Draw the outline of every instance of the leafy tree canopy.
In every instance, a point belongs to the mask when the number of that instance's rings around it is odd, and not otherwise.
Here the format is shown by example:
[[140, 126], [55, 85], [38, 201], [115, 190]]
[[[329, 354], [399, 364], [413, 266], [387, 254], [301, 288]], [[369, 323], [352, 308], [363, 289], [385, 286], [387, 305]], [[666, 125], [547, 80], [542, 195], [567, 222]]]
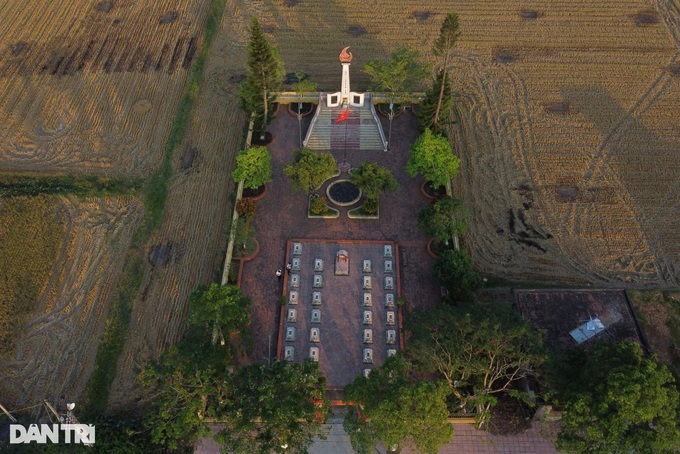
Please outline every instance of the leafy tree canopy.
[[471, 257], [464, 249], [457, 250], [449, 249], [445, 249], [436, 257], [434, 269], [435, 275], [439, 282], [443, 286], [449, 291], [450, 297], [456, 301], [467, 301], [471, 300], [472, 293], [482, 287], [483, 283], [482, 277], [474, 270]]
[[441, 243], [448, 241], [455, 235], [459, 235], [465, 232], [469, 222], [469, 213], [461, 199], [449, 197], [445, 197], [436, 201], [419, 212], [418, 221], [419, 228], [426, 234]]
[[391, 107], [394, 102], [402, 102], [408, 98], [409, 93], [415, 89], [427, 75], [427, 68], [424, 64], [420, 62], [420, 56], [418, 51], [405, 47], [400, 47], [391, 53], [388, 60], [374, 60], [367, 62], [364, 66], [364, 71], [372, 77], [372, 89], [379, 91], [384, 91], [389, 93], [391, 98]]
[[299, 82], [294, 83], [292, 86], [293, 91], [300, 96], [305, 93], [316, 92], [317, 90], [318, 84], [306, 78], [304, 74], [300, 72], [296, 72], [295, 74]]
[[213, 343], [220, 339], [223, 343], [225, 333], [244, 330], [250, 324], [250, 311], [251, 301], [245, 297], [237, 286], [229, 284], [221, 286], [214, 282], [209, 288], [201, 287], [190, 296], [190, 304], [189, 321], [191, 325], [200, 328], [206, 328], [210, 332]]
[[434, 187], [442, 186], [447, 184], [449, 180], [454, 178], [458, 171], [460, 160], [457, 156], [453, 154], [450, 144], [446, 138], [442, 136], [433, 134], [428, 128], [411, 147], [409, 160], [407, 164], [406, 169], [410, 176], [414, 176], [419, 173], [427, 180], [431, 181]]
[[676, 452], [680, 444], [680, 429], [678, 425], [680, 413], [679, 395], [674, 378], [666, 366], [659, 363], [655, 357], [645, 356], [637, 343], [627, 341], [614, 345], [602, 343], [587, 353], [579, 352], [571, 355], [569, 380], [564, 383], [563, 393], [565, 402], [561, 429], [556, 445], [560, 450], [570, 453], [657, 453]]
[[311, 193], [325, 181], [337, 172], [337, 163], [331, 153], [317, 153], [313, 150], [309, 148], [304, 147], [299, 149], [295, 153], [295, 160], [293, 164], [286, 165], [283, 170], [286, 175], [291, 181], [294, 188]]
[[181, 354], [178, 346], [172, 346], [161, 358], [159, 362], [148, 365], [140, 374], [140, 381], [146, 389], [147, 397], [151, 402], [144, 424], [151, 432], [151, 438], [154, 444], [162, 446], [171, 451], [191, 447], [199, 437], [209, 434], [209, 428], [203, 418], [207, 416], [217, 416], [217, 406], [225, 398], [226, 388], [223, 377], [213, 368], [202, 365]]
[[411, 335], [406, 354], [422, 371], [437, 373], [443, 378], [458, 401], [455, 406], [476, 409], [478, 426], [483, 426], [488, 419], [490, 407], [496, 403], [496, 395], [509, 391], [514, 383], [532, 373], [544, 360], [541, 336], [526, 323], [517, 319], [511, 311], [502, 312], [488, 312], [476, 307], [470, 312], [448, 305], [441, 305], [433, 308], [412, 313], [407, 320], [406, 329]]
[[350, 181], [362, 190], [367, 199], [372, 199], [377, 200], [383, 192], [391, 192], [397, 189], [397, 182], [390, 170], [375, 163], [376, 162], [367, 161], [351, 171], [350, 176]]
[[231, 390], [225, 410], [226, 426], [216, 439], [228, 450], [239, 453], [306, 453], [314, 437], [323, 436], [322, 427], [329, 406], [325, 398], [325, 381], [317, 364], [310, 362], [299, 364], [283, 362], [276, 362], [269, 368], [257, 365], [245, 367], [231, 379]]
[[361, 376], [345, 388], [345, 399], [354, 403], [353, 409], [345, 419], [344, 426], [351, 438], [353, 447], [362, 454], [373, 453], [376, 442], [382, 442], [388, 447], [395, 447], [408, 444], [412, 442], [418, 450], [428, 453], [437, 453], [438, 447], [449, 442], [453, 434], [453, 427], [447, 422], [448, 414], [446, 400], [449, 393], [447, 386], [443, 383], [435, 383], [414, 379], [410, 373], [410, 364], [399, 356], [393, 356], [386, 361], [382, 367], [372, 370], [368, 378]]
[[263, 146], [254, 146], [243, 150], [236, 156], [236, 167], [233, 173], [233, 177], [235, 181], [243, 181], [246, 188], [256, 188], [271, 181], [271, 157], [268, 149]]

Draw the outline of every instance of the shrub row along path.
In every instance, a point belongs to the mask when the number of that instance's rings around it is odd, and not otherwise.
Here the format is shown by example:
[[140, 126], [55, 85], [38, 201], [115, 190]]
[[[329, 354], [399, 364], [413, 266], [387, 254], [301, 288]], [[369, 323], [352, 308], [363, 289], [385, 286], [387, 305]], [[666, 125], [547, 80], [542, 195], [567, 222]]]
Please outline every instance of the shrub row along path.
[[[417, 230], [417, 212], [429, 203], [420, 193], [422, 178], [410, 178], [404, 169], [409, 156], [409, 147], [417, 138], [417, 120], [410, 112], [395, 118], [393, 125], [391, 151], [332, 151], [339, 165], [346, 156], [352, 167], [358, 167], [363, 161], [372, 160], [392, 171], [399, 184], [397, 191], [380, 196], [380, 220], [349, 219], [345, 214], [347, 210], [340, 208], [341, 216], [337, 219], [308, 219], [307, 214], [307, 194], [294, 191], [283, 171], [283, 166], [293, 162], [294, 152], [299, 146], [297, 119], [288, 113], [285, 106], [281, 106], [269, 129], [274, 138], [269, 147], [272, 156], [273, 178], [263, 199], [257, 202], [254, 225], [260, 248], [258, 256], [245, 264], [241, 285], [246, 295], [253, 300], [253, 348], [247, 361], [251, 363], [263, 363], [268, 357], [268, 335], [272, 336], [272, 356], [275, 356], [278, 325], [279, 305], [278, 299], [282, 292], [282, 283], [275, 275], [277, 269], [285, 269], [286, 241], [291, 238], [361, 240], [396, 240], [400, 247], [401, 283], [402, 294], [406, 300], [405, 312], [411, 309], [432, 306], [440, 300], [440, 288], [433, 275], [433, 260], [427, 253], [426, 246], [428, 238]], [[305, 119], [305, 129], [311, 120], [310, 116]], [[387, 121], [383, 119], [383, 128], [387, 130]], [[339, 178], [349, 178], [345, 172]], [[323, 184], [324, 196], [327, 184]], [[361, 259], [353, 256], [351, 260]]]

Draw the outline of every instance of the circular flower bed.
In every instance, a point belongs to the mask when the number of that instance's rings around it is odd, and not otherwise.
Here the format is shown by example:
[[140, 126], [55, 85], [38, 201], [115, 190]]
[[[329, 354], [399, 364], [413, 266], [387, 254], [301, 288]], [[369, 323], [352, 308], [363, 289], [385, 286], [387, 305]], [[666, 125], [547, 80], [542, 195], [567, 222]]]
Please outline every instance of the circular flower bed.
[[331, 202], [339, 206], [348, 206], [358, 202], [361, 196], [361, 190], [355, 185], [348, 180], [339, 180], [330, 184], [327, 189], [327, 195]]

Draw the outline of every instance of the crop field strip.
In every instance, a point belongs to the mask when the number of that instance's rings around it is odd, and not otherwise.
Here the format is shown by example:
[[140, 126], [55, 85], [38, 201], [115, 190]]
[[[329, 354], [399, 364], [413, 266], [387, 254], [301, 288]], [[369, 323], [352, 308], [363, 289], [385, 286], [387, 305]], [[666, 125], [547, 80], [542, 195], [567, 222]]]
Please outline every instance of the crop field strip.
[[66, 172], [146, 176], [157, 168], [162, 159], [162, 146], [170, 125], [164, 118], [174, 113], [190, 66], [201, 43], [200, 32], [207, 7], [207, 2], [142, 1], [88, 2], [40, 2], [33, 0], [27, 2], [4, 2], [0, 7], [0, 110], [5, 120], [0, 127], [0, 168], [11, 171]]
[[[229, 74], [242, 70], [245, 59], [245, 44], [244, 23], [234, 19], [239, 13], [237, 4], [227, 1], [218, 32], [209, 52], [200, 93], [194, 109], [187, 139], [176, 153], [179, 157], [173, 160], [174, 174], [170, 181], [168, 200], [162, 225], [152, 239], [154, 245], [170, 245], [166, 262], [155, 264], [142, 284], [140, 297], [135, 301], [126, 343], [120, 358], [109, 401], [115, 407], [133, 404], [140, 393], [137, 377], [140, 365], [148, 359], [156, 358], [172, 343], [176, 342], [184, 332], [189, 295], [198, 285], [212, 282], [220, 272], [226, 246], [226, 234], [232, 208], [229, 198], [233, 185], [230, 175], [236, 153], [243, 145], [243, 134], [246, 124], [246, 117], [239, 106], [236, 90], [239, 86], [228, 81]], [[242, 36], [243, 42], [234, 41], [233, 36]]]
[[[16, 355], [2, 363], [0, 370], [0, 394], [14, 405], [26, 405], [43, 398], [55, 401], [61, 394], [77, 398], [82, 393], [92, 369], [97, 346], [96, 342], [104, 327], [108, 307], [105, 303], [117, 279], [128, 242], [143, 212], [142, 202], [133, 197], [94, 198], [81, 200], [60, 196], [55, 198], [60, 206], [60, 217], [65, 223], [64, 240], [61, 244], [52, 270], [45, 281], [45, 287], [37, 297], [37, 305], [17, 340]], [[111, 247], [112, 242], [118, 244], [116, 248]]]

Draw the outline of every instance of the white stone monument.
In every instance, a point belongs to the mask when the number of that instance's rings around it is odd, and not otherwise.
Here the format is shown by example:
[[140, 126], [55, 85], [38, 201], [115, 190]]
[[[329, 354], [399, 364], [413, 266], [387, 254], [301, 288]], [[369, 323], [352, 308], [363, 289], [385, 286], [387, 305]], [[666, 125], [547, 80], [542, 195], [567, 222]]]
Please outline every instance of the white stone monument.
[[339, 56], [339, 59], [342, 65], [342, 74], [341, 91], [327, 94], [327, 104], [329, 107], [348, 106], [364, 106], [364, 93], [350, 92], [350, 78], [349, 69], [352, 59], [352, 53], [348, 52], [349, 46], [343, 49]]

